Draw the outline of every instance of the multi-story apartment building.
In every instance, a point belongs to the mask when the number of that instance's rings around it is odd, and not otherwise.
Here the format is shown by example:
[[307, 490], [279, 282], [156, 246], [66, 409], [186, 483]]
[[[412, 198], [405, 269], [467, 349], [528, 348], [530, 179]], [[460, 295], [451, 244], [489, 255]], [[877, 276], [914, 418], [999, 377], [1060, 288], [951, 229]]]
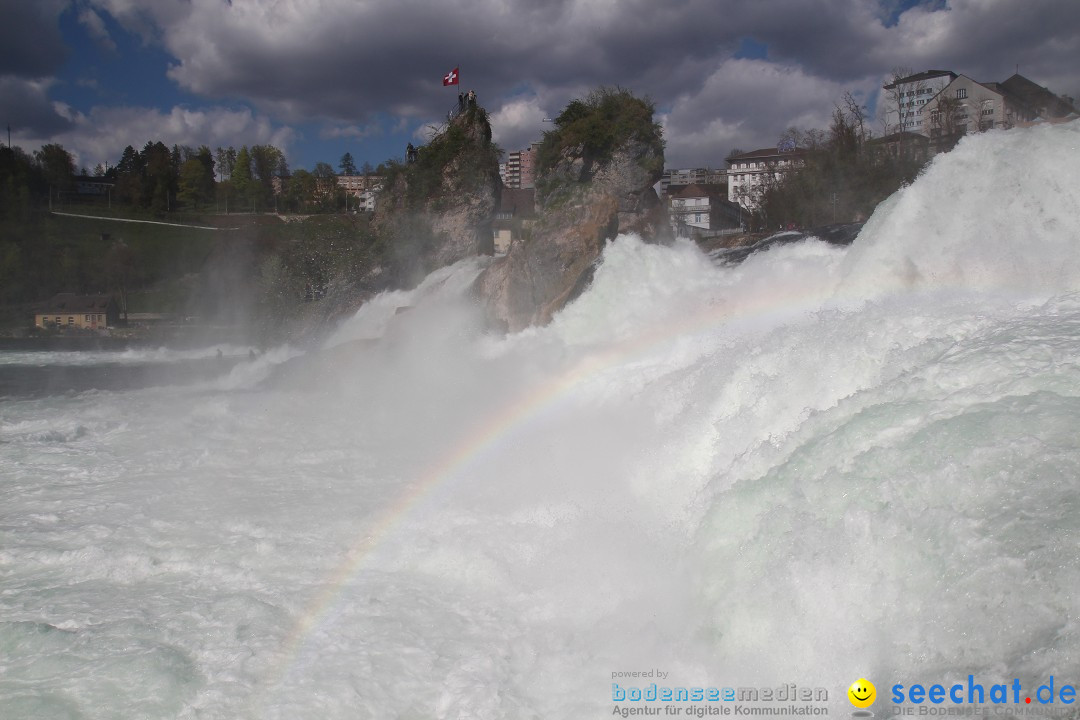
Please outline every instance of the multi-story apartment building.
[[924, 120], [927, 115], [924, 106], [958, 76], [954, 72], [943, 70], [930, 70], [902, 78], [883, 86], [887, 97], [885, 111], [888, 134], [896, 132], [913, 132], [923, 134]]
[[727, 159], [729, 166], [727, 171], [728, 183], [728, 201], [738, 203], [748, 210], [755, 210], [760, 204], [761, 195], [769, 183], [780, 179], [785, 172], [801, 165], [806, 151], [796, 148], [782, 145], [777, 148], [765, 148], [732, 156]]
[[505, 187], [513, 189], [527, 189], [535, 187], [535, 172], [536, 158], [540, 143], [534, 141], [529, 148], [509, 153], [505, 165], [500, 164], [500, 172]]

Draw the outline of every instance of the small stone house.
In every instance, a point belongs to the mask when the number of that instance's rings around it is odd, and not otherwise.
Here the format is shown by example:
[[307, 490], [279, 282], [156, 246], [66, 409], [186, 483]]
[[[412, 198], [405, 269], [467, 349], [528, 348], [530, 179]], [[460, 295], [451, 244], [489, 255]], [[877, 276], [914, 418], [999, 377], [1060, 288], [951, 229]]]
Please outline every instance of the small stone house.
[[119, 321], [119, 306], [111, 295], [77, 295], [73, 293], [62, 293], [54, 296], [41, 308], [35, 312], [35, 326], [42, 328], [71, 328], [101, 330], [117, 325]]

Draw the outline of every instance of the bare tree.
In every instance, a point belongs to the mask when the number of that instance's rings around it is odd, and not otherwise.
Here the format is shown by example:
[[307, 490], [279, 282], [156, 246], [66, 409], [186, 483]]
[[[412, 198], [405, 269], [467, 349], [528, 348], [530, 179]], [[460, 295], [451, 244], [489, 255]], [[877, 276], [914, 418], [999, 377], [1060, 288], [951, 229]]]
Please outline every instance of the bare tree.
[[868, 118], [868, 110], [855, 99], [849, 91], [845, 91], [841, 101], [850, 123], [855, 131], [858, 141], [860, 145], [868, 139], [868, 132], [866, 128], [866, 122]]
[[[900, 82], [907, 78], [912, 77], [915, 73], [911, 67], [897, 66], [892, 69], [890, 83], [886, 88], [886, 93], [887, 102], [879, 117], [882, 127], [883, 136], [887, 136], [893, 132], [903, 132], [905, 128], [905, 119], [910, 119], [917, 111], [919, 97], [926, 86], [926, 80], [919, 80], [911, 82]], [[890, 121], [893, 113], [898, 117], [894, 126]]]
[[931, 139], [938, 151], [945, 151], [954, 147], [966, 130], [966, 113], [962, 104], [959, 99], [942, 94], [936, 101], [930, 115]]

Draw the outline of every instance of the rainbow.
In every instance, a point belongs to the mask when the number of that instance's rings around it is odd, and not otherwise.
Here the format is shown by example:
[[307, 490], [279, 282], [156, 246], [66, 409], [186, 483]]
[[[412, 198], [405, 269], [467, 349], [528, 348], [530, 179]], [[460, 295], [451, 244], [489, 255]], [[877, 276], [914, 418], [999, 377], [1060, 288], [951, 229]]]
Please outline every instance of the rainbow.
[[559, 375], [518, 395], [475, 426], [453, 450], [424, 469], [418, 482], [414, 483], [391, 505], [384, 510], [375, 524], [364, 529], [316, 597], [311, 600], [283, 643], [282, 660], [267, 687], [269, 692], [287, 678], [303, 652], [306, 639], [332, 617], [332, 612], [350, 579], [357, 575], [376, 547], [390, 536], [396, 526], [438, 488], [467, 475], [470, 468], [481, 464], [509, 439], [529, 426], [531, 421], [547, 415], [579, 385], [611, 368], [641, 356], [677, 339], [707, 332], [719, 326], [756, 321], [775, 314], [809, 313], [820, 307], [823, 297], [819, 294], [808, 297], [793, 291], [780, 291], [733, 308], [725, 304], [708, 305], [674, 323], [662, 324], [590, 354]]

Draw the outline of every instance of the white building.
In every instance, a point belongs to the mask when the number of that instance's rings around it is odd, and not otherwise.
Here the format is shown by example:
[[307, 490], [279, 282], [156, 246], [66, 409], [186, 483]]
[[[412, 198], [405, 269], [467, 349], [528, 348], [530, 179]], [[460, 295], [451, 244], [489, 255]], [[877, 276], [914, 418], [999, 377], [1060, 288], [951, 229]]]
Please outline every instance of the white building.
[[672, 223], [677, 231], [681, 228], [707, 230], [711, 229], [712, 199], [713, 193], [700, 185], [692, 184], [686, 186], [673, 189], [669, 211]]
[[672, 228], [678, 236], [698, 236], [707, 237], [740, 229], [742, 217], [741, 207], [726, 200], [724, 186], [720, 184], [693, 184], [688, 186], [671, 188], [669, 211]]
[[350, 203], [350, 209], [354, 209], [375, 212], [375, 196], [384, 184], [384, 178], [376, 175], [340, 175], [336, 177], [338, 186], [342, 188], [351, 196], [359, 200], [355, 206]]
[[899, 79], [884, 86], [886, 101], [885, 109], [888, 134], [899, 132], [912, 132], [929, 135], [923, 131], [927, 114], [925, 107], [930, 101], [935, 96], [957, 77], [954, 72], [942, 70], [930, 70]]
[[760, 149], [734, 156], [728, 158], [728, 201], [738, 203], [748, 210], [755, 210], [760, 204], [761, 195], [770, 183], [779, 180], [786, 171], [803, 164], [804, 150], [792, 147], [791, 149], [770, 148]]
[[1037, 115], [1037, 111], [1026, 104], [1022, 98], [1008, 90], [1004, 83], [980, 83], [962, 74], [955, 78], [926, 104], [921, 132], [937, 143], [947, 147], [961, 135], [997, 128], [1010, 128], [1022, 122], [1033, 120]]

